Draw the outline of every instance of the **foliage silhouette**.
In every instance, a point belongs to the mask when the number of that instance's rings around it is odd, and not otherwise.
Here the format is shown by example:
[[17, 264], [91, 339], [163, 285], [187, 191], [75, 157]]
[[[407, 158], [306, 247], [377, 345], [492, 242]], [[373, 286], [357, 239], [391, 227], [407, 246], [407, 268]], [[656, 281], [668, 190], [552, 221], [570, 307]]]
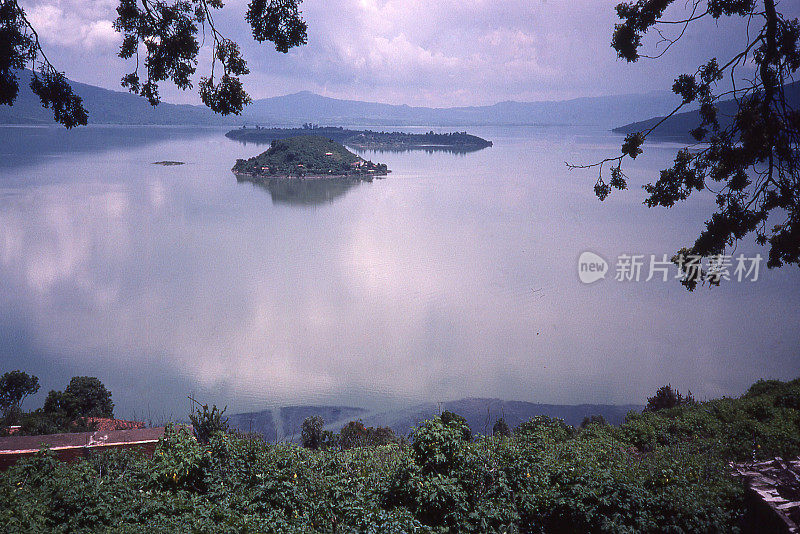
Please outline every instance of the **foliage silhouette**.
[[37, 392], [40, 387], [38, 377], [30, 375], [20, 370], [16, 370], [5, 373], [0, 378], [0, 411], [2, 415], [4, 423], [8, 425], [15, 424], [18, 420], [21, 413], [21, 405], [25, 398]]
[[69, 418], [103, 417], [112, 418], [113, 414], [114, 403], [111, 399], [111, 394], [100, 380], [94, 377], [78, 376], [71, 379], [67, 387], [63, 392], [57, 391], [50, 391], [44, 405], [44, 412], [49, 413], [65, 413]]
[[193, 398], [189, 397], [193, 404], [200, 408], [196, 410], [192, 410], [190, 417], [196, 439], [200, 444], [207, 444], [214, 435], [227, 432], [229, 428], [227, 417], [223, 417], [227, 407], [220, 410], [214, 404], [210, 410], [207, 404], [202, 404]]
[[[211, 37], [213, 50], [209, 75], [200, 77], [199, 90], [202, 102], [221, 115], [238, 114], [250, 100], [239, 77], [249, 71], [238, 44], [220, 33], [214, 23], [214, 13], [223, 7], [223, 0], [119, 0], [114, 28], [124, 36], [118, 57], [134, 61], [134, 69], [122, 78], [121, 84], [132, 92], [146, 98], [154, 106], [160, 102], [159, 83], [170, 80], [181, 90], [192, 89], [192, 77], [196, 71], [201, 43], [207, 36]], [[30, 66], [35, 72], [30, 85], [44, 107], [53, 109], [54, 120], [69, 128], [88, 123], [88, 114], [80, 97], [74, 93], [65, 76], [48, 60], [36, 31], [18, 0], [0, 0], [0, 104], [13, 105], [19, 91], [19, 79], [14, 72]], [[305, 44], [307, 25], [300, 16], [299, 5], [302, 0], [251, 0], [245, 17], [257, 42], [272, 41], [279, 52], [286, 52], [292, 47]]]
[[660, 388], [653, 397], [649, 397], [644, 411], [654, 412], [659, 410], [668, 409], [683, 405], [687, 405], [697, 404], [690, 390], [685, 397], [678, 391], [673, 389], [670, 384]]
[[492, 436], [508, 437], [511, 436], [511, 430], [509, 426], [503, 417], [500, 417], [493, 426], [492, 432]]
[[[703, 18], [742, 17], [748, 19], [748, 28], [760, 24], [756, 32], [747, 34], [747, 46], [722, 65], [714, 58], [690, 74], [678, 75], [672, 89], [683, 101], [669, 115], [647, 130], [628, 134], [623, 142], [620, 155], [587, 165], [567, 165], [572, 168], [599, 168], [599, 177], [594, 187], [596, 195], [603, 201], [614, 189], [627, 189], [627, 180], [622, 169], [623, 160], [641, 155], [643, 143], [654, 129], [689, 104], [699, 103], [700, 122], [691, 132], [693, 138], [707, 145], [680, 149], [671, 167], [662, 171], [657, 181], [645, 185], [647, 207], [671, 207], [697, 191], [708, 190], [715, 195], [716, 207], [694, 244], [679, 251], [673, 259], [683, 271], [682, 284], [692, 291], [698, 282], [716, 286], [721, 282], [720, 266], [724, 265], [726, 252], [748, 234], [755, 232], [757, 243], [769, 246], [767, 266], [771, 268], [800, 263], [800, 113], [788, 103], [784, 90], [800, 66], [800, 21], [784, 17], [773, 0], [692, 0], [687, 3], [688, 15], [681, 20], [667, 20], [664, 12], [675, 0], [639, 0], [620, 4], [615, 9], [622, 22], [615, 26], [612, 43], [619, 56], [629, 62], [661, 57], [680, 40], [688, 26]], [[734, 119], [723, 126], [718, 118], [717, 103], [723, 97], [734, 98], [738, 106]], [[658, 33], [665, 47], [657, 56], [649, 56], [641, 52], [643, 37], [650, 31]], [[736, 80], [736, 70], [751, 62], [756, 66], [755, 75], [744, 84]], [[683, 269], [687, 258], [706, 259], [706, 269]], [[726, 76], [731, 79], [732, 89], [718, 92], [718, 83]], [[603, 175], [607, 165], [610, 169], [610, 177]], [[667, 28], [673, 28], [676, 34], [670, 37]]]

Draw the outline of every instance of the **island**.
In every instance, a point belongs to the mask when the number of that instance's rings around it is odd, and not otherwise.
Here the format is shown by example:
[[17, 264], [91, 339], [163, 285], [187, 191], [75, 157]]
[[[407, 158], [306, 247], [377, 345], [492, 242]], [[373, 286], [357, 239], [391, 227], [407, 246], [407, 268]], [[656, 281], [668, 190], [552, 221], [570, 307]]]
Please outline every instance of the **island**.
[[269, 149], [259, 155], [246, 160], [238, 158], [232, 170], [239, 178], [251, 181], [262, 181], [266, 179], [314, 179], [355, 178], [365, 180], [385, 176], [390, 172], [385, 164], [373, 163], [351, 152], [339, 143], [329, 138], [313, 135], [304, 135], [273, 140]]
[[306, 123], [302, 128], [264, 128], [257, 126], [252, 128], [244, 127], [227, 132], [226, 137], [245, 143], [265, 144], [274, 140], [306, 135], [322, 136], [352, 148], [361, 149], [395, 151], [418, 150], [464, 153], [475, 151], [492, 146], [492, 142], [464, 132], [438, 133], [431, 131], [424, 133], [386, 132], [377, 132], [369, 130], [354, 130], [330, 126], [322, 127]]

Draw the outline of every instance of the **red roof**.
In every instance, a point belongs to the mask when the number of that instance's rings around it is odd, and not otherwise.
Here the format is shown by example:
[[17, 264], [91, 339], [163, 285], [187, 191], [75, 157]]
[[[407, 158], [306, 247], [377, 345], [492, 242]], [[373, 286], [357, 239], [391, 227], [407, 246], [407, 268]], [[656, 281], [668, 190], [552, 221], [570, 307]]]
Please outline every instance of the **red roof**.
[[143, 422], [126, 420], [109, 418], [89, 417], [87, 422], [91, 425], [96, 425], [96, 431], [108, 431], [132, 429], [143, 429], [147, 425]]

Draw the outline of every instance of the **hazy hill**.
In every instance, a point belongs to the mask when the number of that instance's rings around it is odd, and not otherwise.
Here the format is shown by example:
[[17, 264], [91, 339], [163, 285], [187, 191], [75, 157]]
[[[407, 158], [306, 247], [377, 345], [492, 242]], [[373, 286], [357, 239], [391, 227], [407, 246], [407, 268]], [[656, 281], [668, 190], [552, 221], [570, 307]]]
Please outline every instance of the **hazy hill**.
[[[182, 125], [216, 125], [237, 123], [237, 120], [219, 116], [203, 106], [181, 105], [162, 103], [155, 108], [145, 99], [127, 92], [109, 90], [90, 85], [70, 81], [74, 91], [82, 98], [89, 115], [89, 124]], [[25, 70], [17, 73], [20, 84], [20, 92], [13, 106], [0, 105], [0, 124], [54, 124], [51, 110], [43, 108], [38, 97], [30, 90], [31, 71]]]
[[[281, 439], [299, 439], [302, 422], [307, 417], [314, 415], [322, 417], [328, 429], [338, 431], [349, 421], [359, 419], [367, 426], [389, 426], [399, 435], [407, 435], [416, 424], [445, 410], [449, 410], [465, 417], [474, 433], [490, 432], [495, 421], [502, 415], [512, 429], [520, 423], [538, 415], [562, 418], [570, 425], [578, 426], [584, 417], [601, 414], [611, 423], [619, 425], [630, 410], [642, 411], [643, 405], [555, 405], [485, 398], [468, 398], [444, 403], [425, 403], [383, 412], [370, 412], [361, 408], [334, 406], [296, 406], [230, 416], [230, 425], [241, 430], [261, 433], [269, 440], [275, 440], [276, 428], [280, 429]], [[277, 417], [281, 423], [276, 424]]]
[[645, 116], [665, 113], [677, 104], [677, 96], [668, 91], [629, 95], [583, 98], [562, 101], [518, 102], [507, 101], [488, 106], [454, 107], [447, 108], [415, 107], [329, 98], [305, 91], [289, 95], [257, 100], [245, 109], [242, 118], [243, 122], [256, 122], [268, 125], [290, 125], [308, 122], [341, 125], [415, 125], [440, 126], [564, 124], [598, 125], [608, 127]]
[[[684, 141], [694, 141], [689, 132], [700, 124], [701, 120], [697, 109], [672, 116], [651, 133], [652, 138], [666, 138]], [[661, 115], [646, 120], [635, 122], [614, 128], [615, 133], [625, 134], [645, 131], [657, 124], [665, 115]], [[734, 100], [727, 100], [718, 103], [718, 117], [721, 125], [726, 126], [731, 123], [738, 107]], [[783, 87], [788, 104], [795, 109], [800, 109], [800, 82], [794, 82]]]
[[[415, 125], [438, 126], [562, 124], [593, 125], [608, 127], [650, 116], [662, 115], [678, 104], [677, 96], [668, 91], [637, 94], [582, 98], [559, 101], [522, 102], [507, 101], [485, 106], [436, 108], [430, 107], [416, 107], [330, 98], [305, 91], [289, 95], [256, 100], [244, 110], [243, 115], [223, 117], [215, 114], [204, 106], [161, 104], [154, 108], [145, 99], [123, 91], [114, 91], [76, 82], [71, 82], [76, 93], [83, 98], [91, 124], [225, 125], [251, 123], [272, 126], [296, 126], [308, 122], [331, 125]], [[43, 107], [28, 86], [31, 74], [28, 70], [20, 72], [20, 93], [13, 107], [0, 105], [0, 124], [53, 124], [51, 112]]]

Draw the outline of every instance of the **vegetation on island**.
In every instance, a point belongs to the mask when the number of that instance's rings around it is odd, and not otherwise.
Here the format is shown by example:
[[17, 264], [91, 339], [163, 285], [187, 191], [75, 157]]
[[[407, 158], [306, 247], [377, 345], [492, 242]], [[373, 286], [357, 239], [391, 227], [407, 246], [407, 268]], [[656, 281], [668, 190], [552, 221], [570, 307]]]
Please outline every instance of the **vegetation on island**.
[[444, 150], [460, 153], [478, 150], [492, 146], [492, 142], [464, 132], [437, 133], [431, 131], [424, 133], [390, 132], [379, 132], [368, 130], [356, 130], [327, 126], [323, 127], [307, 122], [300, 128], [264, 128], [257, 126], [250, 128], [244, 127], [226, 132], [226, 137], [246, 143], [266, 143], [273, 140], [311, 134], [328, 138], [350, 147], [360, 149], [399, 151], [417, 149], [432, 150]]
[[238, 175], [246, 175], [253, 178], [288, 177], [341, 177], [350, 176], [361, 177], [384, 176], [389, 172], [386, 165], [365, 160], [331, 139], [319, 136], [307, 135], [272, 141], [270, 149], [248, 160], [238, 159], [232, 170]]
[[338, 434], [323, 431], [323, 422], [309, 418], [304, 426], [303, 446], [287, 443], [269, 444], [259, 437], [230, 432], [220, 412], [206, 406], [192, 418], [200, 433], [194, 437], [185, 427], [168, 429], [151, 458], [130, 452], [99, 453], [72, 464], [61, 463], [45, 451], [35, 457], [21, 461], [0, 476], [0, 521], [9, 532], [368, 532], [373, 533], [516, 532], [520, 533], [625, 532], [668, 532], [677, 533], [758, 531], [759, 523], [754, 525], [742, 480], [733, 477], [730, 463], [800, 454], [800, 379], [789, 382], [758, 381], [741, 397], [698, 402], [667, 387], [651, 399], [644, 413], [631, 412], [620, 427], [590, 417], [577, 429], [557, 419], [539, 415], [510, 431], [498, 423], [493, 436], [475, 436], [457, 414], [442, 414], [420, 424], [408, 439], [386, 439], [355, 421]]

